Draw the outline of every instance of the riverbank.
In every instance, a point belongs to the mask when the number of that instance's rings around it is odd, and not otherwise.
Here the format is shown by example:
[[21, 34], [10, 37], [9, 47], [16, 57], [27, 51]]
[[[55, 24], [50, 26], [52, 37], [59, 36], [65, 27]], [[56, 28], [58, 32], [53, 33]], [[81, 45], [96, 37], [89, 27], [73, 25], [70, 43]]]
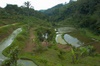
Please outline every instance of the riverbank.
[[[22, 60], [22, 59], [21, 55], [22, 57], [21, 53], [23, 52], [23, 49], [26, 43], [28, 38], [27, 39], [28, 35], [26, 32], [25, 27], [22, 28], [25, 28], [21, 30], [23, 31], [19, 34], [18, 35], [15, 39], [13, 37], [14, 40], [11, 45], [7, 47], [7, 48], [3, 50], [3, 55], [5, 55], [7, 57], [11, 58], [10, 54], [9, 56], [10, 51], [11, 53], [14, 48], [15, 50], [15, 47], [19, 47], [17, 48], [18, 52], [18, 65], [19, 65], [23, 64], [21, 65], [27, 66], [27, 63], [28, 64], [32, 66], [37, 66], [35, 63], [29, 60], [25, 59]], [[18, 32], [19, 32], [19, 31], [18, 30]], [[25, 38], [25, 36], [26, 36], [26, 37]], [[16, 54], [17, 54], [17, 53], [16, 52]], [[25, 64], [26, 64], [26, 65], [25, 65]]]
[[[6, 57], [2, 54], [3, 50], [11, 44], [16, 36], [21, 32], [21, 28], [19, 28], [14, 31], [13, 32], [8, 38], [7, 36], [7, 40], [6, 38], [3, 42], [0, 43], [0, 62], [2, 62], [8, 58]], [[1, 64], [0, 63], [0, 65], [1, 65]]]
[[4, 26], [0, 26], [3, 28], [0, 28], [0, 43], [2, 41], [8, 36], [16, 29], [20, 26], [21, 26], [20, 22], [19, 24], [15, 23], [17, 24], [11, 24]]
[[68, 34], [72, 35], [71, 36], [75, 37], [80, 40], [83, 44], [87, 46], [87, 45], [91, 45], [95, 47], [93, 48], [97, 49], [95, 50], [100, 53], [100, 48], [99, 50], [100, 44], [100, 39], [99, 41], [100, 37], [99, 36], [94, 34], [90, 31], [86, 29], [79, 29], [77, 30]]

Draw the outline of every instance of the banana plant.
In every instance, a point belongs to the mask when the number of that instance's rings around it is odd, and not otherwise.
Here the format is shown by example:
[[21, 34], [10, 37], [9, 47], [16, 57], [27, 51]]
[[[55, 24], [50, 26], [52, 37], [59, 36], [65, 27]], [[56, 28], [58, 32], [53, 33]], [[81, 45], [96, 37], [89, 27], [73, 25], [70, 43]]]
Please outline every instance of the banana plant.
[[80, 54], [81, 56], [85, 56], [92, 55], [94, 53], [93, 50], [94, 49], [93, 46], [88, 45], [88, 46], [78, 48], [80, 49]]
[[72, 63], [74, 63], [78, 62], [79, 55], [78, 48], [71, 48], [72, 58]]

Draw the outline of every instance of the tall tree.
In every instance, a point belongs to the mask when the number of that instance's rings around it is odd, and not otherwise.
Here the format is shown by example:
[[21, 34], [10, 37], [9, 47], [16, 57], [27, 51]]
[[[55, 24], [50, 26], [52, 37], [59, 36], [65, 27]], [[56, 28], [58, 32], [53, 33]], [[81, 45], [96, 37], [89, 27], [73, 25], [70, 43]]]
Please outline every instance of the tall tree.
[[28, 1], [23, 4], [29, 9], [31, 7], [31, 3]]

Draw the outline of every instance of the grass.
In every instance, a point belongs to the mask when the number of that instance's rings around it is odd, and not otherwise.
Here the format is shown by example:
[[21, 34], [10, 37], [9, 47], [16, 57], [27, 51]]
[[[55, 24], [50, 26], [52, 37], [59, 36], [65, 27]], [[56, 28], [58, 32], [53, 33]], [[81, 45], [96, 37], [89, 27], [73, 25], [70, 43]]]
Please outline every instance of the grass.
[[100, 35], [95, 35], [94, 33], [87, 29], [84, 29], [86, 36], [99, 40], [100, 40]]
[[92, 38], [99, 40], [100, 40], [100, 35], [93, 34], [95, 33], [89, 30], [90, 29], [83, 28], [78, 30], [80, 31], [80, 33], [86, 37], [93, 39]]
[[0, 28], [0, 41], [2, 41], [3, 40], [13, 32], [13, 30], [17, 29], [20, 25], [21, 27], [21, 24], [10, 25], [10, 23], [8, 26]]
[[[89, 66], [87, 65], [91, 66], [95, 66], [93, 65], [99, 66], [100, 65], [99, 62], [100, 60], [99, 59], [100, 57], [99, 56], [97, 57], [92, 57], [88, 56], [90, 57], [85, 57], [85, 59], [81, 58], [80, 59], [78, 62], [79, 63], [74, 64], [72, 63], [71, 52], [69, 51], [70, 52], [67, 51], [62, 54], [61, 55], [59, 50], [49, 49], [48, 50], [40, 54], [34, 56], [36, 60], [35, 60], [39, 65], [40, 66]], [[95, 59], [95, 63], [93, 63], [94, 61]], [[94, 64], [91, 64], [92, 63]]]
[[53, 47], [48, 47], [48, 49], [46, 50], [41, 51], [43, 52], [33, 52], [35, 51], [31, 52], [23, 52], [22, 49], [25, 45], [25, 41], [27, 41], [28, 34], [27, 31], [26, 27], [24, 27], [23, 31], [18, 35], [12, 44], [12, 45], [7, 48], [4, 50], [3, 54], [7, 56], [7, 54], [10, 54], [7, 52], [9, 49], [9, 47], [11, 47], [10, 48], [15, 46], [19, 46], [19, 50], [20, 48], [21, 50], [18, 56], [18, 57], [22, 59], [27, 59], [32, 61], [38, 65], [39, 66], [99, 66], [100, 64], [99, 65], [100, 59], [99, 60], [100, 56], [96, 56], [92, 57], [91, 56], [87, 56], [83, 58], [80, 58], [78, 62], [74, 64], [72, 62], [72, 55], [70, 51], [64, 51], [60, 49], [57, 47], [55, 46], [57, 45], [53, 45]]
[[9, 52], [15, 47], [18, 46], [20, 51], [23, 47], [24, 48], [27, 38], [28, 40], [27, 36], [29, 36], [25, 33], [27, 33], [25, 29], [23, 29], [23, 31], [14, 39], [13, 43], [4, 50], [3, 53], [5, 56], [8, 56]]
[[[22, 59], [27, 59], [32, 61], [38, 65], [39, 66], [100, 66], [100, 56], [96, 56], [92, 57], [93, 56], [88, 56], [81, 58], [79, 58], [79, 61], [77, 63], [73, 64], [72, 61], [72, 55], [71, 51], [63, 51], [63, 49], [59, 49], [57, 46], [57, 45], [52, 44], [53, 45], [46, 48], [48, 49], [44, 50], [41, 50], [41, 52], [36, 52], [34, 51], [30, 52], [26, 52], [22, 49], [26, 46], [26, 44], [29, 38], [29, 30], [27, 29], [27, 25], [25, 25], [21, 28], [23, 28], [23, 31], [17, 36], [12, 44], [3, 51], [3, 54], [6, 56], [8, 56], [10, 49], [11, 51], [14, 47], [19, 46], [19, 52], [18, 57]], [[31, 29], [32, 28], [39, 28], [41, 26], [45, 27], [44, 26], [46, 27], [44, 28], [48, 27], [47, 25], [49, 25], [50, 28], [51, 26], [52, 25], [48, 24], [46, 25], [45, 20], [42, 24], [41, 22], [44, 20], [33, 19], [31, 18], [33, 17], [29, 17], [33, 20], [28, 20], [32, 23], [29, 23], [32, 25], [29, 25]], [[72, 33], [71, 35], [76, 36], [81, 39], [82, 40], [84, 40], [80, 37], [78, 36], [80, 36], [79, 33], [79, 32], [74, 33], [76, 32]], [[3, 29], [6, 30], [9, 28], [3, 28], [2, 29], [3, 32]], [[51, 39], [51, 42], [49, 39], [50, 43], [50, 44], [53, 43]], [[25, 24], [29, 24], [24, 22], [26, 21], [23, 21]], [[42, 49], [44, 48], [42, 47], [41, 47]], [[6, 31], [4, 31], [5, 32], [6, 34]], [[54, 39], [53, 37], [52, 39]]]

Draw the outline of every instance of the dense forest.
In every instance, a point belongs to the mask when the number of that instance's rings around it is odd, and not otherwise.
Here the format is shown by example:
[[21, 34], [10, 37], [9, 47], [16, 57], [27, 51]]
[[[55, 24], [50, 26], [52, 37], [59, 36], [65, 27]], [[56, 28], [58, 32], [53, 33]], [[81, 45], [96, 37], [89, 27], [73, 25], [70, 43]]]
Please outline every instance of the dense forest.
[[[0, 8], [0, 16], [1, 14], [0, 18], [1, 20], [0, 26], [3, 25], [4, 25], [16, 22], [20, 22], [20, 20], [23, 20], [25, 16], [27, 17], [28, 16], [32, 16], [36, 18], [43, 19], [44, 18], [45, 20], [46, 16], [45, 15], [35, 10], [31, 7], [29, 5], [29, 7], [26, 5], [19, 7], [17, 5], [7, 4], [5, 8]], [[5, 22], [7, 21], [6, 20], [13, 20], [8, 22], [10, 23]]]
[[83, 28], [87, 28], [91, 30], [95, 33], [100, 35], [100, 18], [99, 20], [100, 14], [100, 0], [77, 0], [77, 2], [72, 1], [72, 2], [65, 4], [67, 3], [63, 4], [60, 4], [50, 9], [43, 11], [43, 13], [44, 13], [50, 17], [50, 19], [48, 20], [55, 22], [61, 22], [61, 24], [72, 24], [76, 27]]
[[[46, 10], [42, 10], [38, 11], [34, 9], [34, 8], [28, 0], [26, 3], [25, 1], [23, 6], [18, 7], [18, 5], [7, 4], [4, 8], [1, 8], [0, 6], [0, 65], [3, 66], [100, 66], [100, 0], [79, 0], [75, 1], [71, 0], [68, 2], [70, 3], [58, 4], [55, 6]], [[70, 44], [72, 43], [76, 43], [78, 45], [77, 46]], [[67, 37], [70, 42], [71, 40], [71, 43], [67, 41], [66, 40]], [[62, 43], [64, 42], [65, 44]]]

